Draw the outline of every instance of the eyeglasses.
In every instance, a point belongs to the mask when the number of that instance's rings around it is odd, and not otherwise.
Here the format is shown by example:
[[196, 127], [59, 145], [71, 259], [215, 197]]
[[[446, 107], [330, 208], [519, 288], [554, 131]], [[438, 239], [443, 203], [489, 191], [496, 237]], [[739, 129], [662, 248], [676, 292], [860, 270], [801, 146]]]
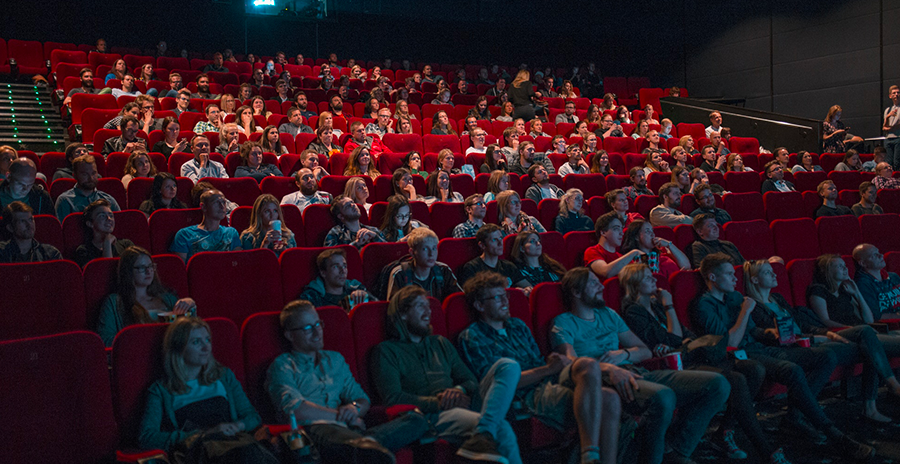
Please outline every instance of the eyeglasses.
[[152, 263], [148, 265], [141, 265], [133, 266], [133, 270], [137, 273], [142, 273], [155, 272], [158, 266], [154, 263]]
[[406, 220], [410, 218], [411, 216], [411, 214], [400, 214], [396, 215], [396, 218], [402, 220]]
[[324, 323], [320, 320], [312, 324], [308, 324], [303, 326], [290, 329], [286, 329], [290, 332], [297, 331], [301, 331], [308, 335], [312, 330], [320, 328], [324, 328]]
[[479, 201], [477, 202], [472, 203], [466, 206], [469, 206], [467, 207], [478, 206], [485, 206], [485, 202], [483, 201]]
[[492, 301], [499, 303], [506, 302], [510, 301], [509, 300], [507, 293], [504, 291], [503, 293], [485, 298], [480, 299], [481, 302]]

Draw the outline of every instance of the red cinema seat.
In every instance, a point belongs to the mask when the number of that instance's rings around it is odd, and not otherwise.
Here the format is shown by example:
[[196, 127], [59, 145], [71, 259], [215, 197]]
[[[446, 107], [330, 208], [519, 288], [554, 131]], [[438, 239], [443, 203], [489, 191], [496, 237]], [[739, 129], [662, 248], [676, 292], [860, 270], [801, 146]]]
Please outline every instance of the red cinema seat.
[[731, 216], [733, 221], [748, 221], [760, 219], [765, 219], [765, 210], [762, 195], [757, 191], [751, 192], [726, 194], [724, 197], [724, 208]]
[[900, 253], [895, 251], [893, 252], [889, 252], [885, 254], [886, 265], [889, 272], [900, 272]]
[[130, 181], [126, 191], [127, 203], [121, 206], [127, 209], [138, 209], [143, 201], [149, 199], [149, 197], [153, 182], [153, 178], [135, 178]]
[[[316, 259], [318, 255], [330, 247], [306, 247], [304, 248], [292, 248], [285, 251], [280, 258], [281, 274], [281, 282], [284, 302], [288, 302], [297, 299], [305, 286], [319, 275], [316, 265]], [[344, 250], [348, 267], [348, 279], [363, 281], [364, 274], [362, 263], [359, 252], [353, 247], [349, 245], [341, 245], [337, 247]]]
[[864, 181], [861, 173], [854, 171], [833, 171], [828, 173], [828, 179], [833, 181], [838, 190], [858, 190], [860, 184]]
[[57, 49], [50, 52], [51, 69], [55, 71], [59, 63], [66, 63], [80, 65], [83, 67], [88, 67], [87, 55], [83, 51], [73, 50], [63, 50]]
[[7, 42], [7, 53], [10, 60], [16, 59], [21, 74], [35, 74], [48, 75], [48, 71], [45, 58], [44, 59], [43, 44], [39, 41], [25, 41], [12, 39]]
[[226, 198], [242, 206], [252, 206], [261, 193], [258, 184], [255, 179], [247, 177], [245, 178], [208, 178], [199, 179], [210, 183], [224, 194]]
[[280, 200], [287, 195], [299, 190], [293, 177], [286, 177], [270, 176], [263, 179], [259, 186], [261, 193], [267, 194], [271, 194]]
[[817, 187], [820, 183], [828, 178], [828, 173], [820, 171], [808, 172], [803, 171], [793, 174], [795, 187], [798, 192], [811, 191], [816, 191]]
[[449, 266], [452, 271], [456, 274], [462, 265], [480, 255], [481, 251], [474, 237], [469, 238], [446, 238], [440, 241], [438, 245], [438, 260]]
[[[383, 144], [387, 147], [390, 152], [395, 153], [400, 153], [405, 154], [411, 151], [416, 151], [421, 154], [423, 150], [423, 145], [422, 136], [415, 134], [386, 134], [382, 139]], [[457, 147], [455, 151], [459, 152], [459, 143], [457, 139]]]
[[362, 283], [370, 290], [375, 289], [378, 278], [385, 266], [410, 254], [410, 246], [404, 242], [394, 242], [392, 243], [370, 243], [363, 248], [360, 254], [362, 261], [366, 264], [363, 270], [363, 278]]
[[[71, 104], [72, 124], [82, 124], [82, 114], [85, 109], [90, 108], [113, 110], [119, 110], [115, 97], [110, 94], [81, 94], [76, 94], [72, 96]], [[91, 139], [84, 139], [88, 141]]]
[[761, 181], [758, 173], [754, 172], [739, 172], [731, 171], [725, 173], [724, 177], [729, 191], [736, 193], [747, 193], [751, 192], [758, 193], [761, 189]]
[[39, 243], [51, 245], [61, 251], [64, 247], [64, 241], [61, 224], [56, 216], [50, 215], [34, 215], [35, 227], [35, 238]]
[[[320, 181], [319, 190], [331, 193], [333, 196], [337, 196], [343, 193], [346, 184], [350, 177], [341, 175], [326, 175]], [[374, 192], [373, 191], [370, 187], [370, 192]], [[331, 158], [333, 160], [336, 155]], [[366, 175], [365, 178], [370, 179]], [[374, 187], [374, 182], [371, 186]]]
[[102, 191], [112, 196], [120, 207], [120, 209], [124, 209], [127, 205], [127, 200], [125, 188], [120, 179], [111, 177], [104, 177], [98, 180], [97, 185], [98, 190]]
[[561, 284], [557, 283], [550, 283], [548, 282], [539, 284], [533, 289], [529, 297], [529, 304], [531, 309], [532, 321], [532, 331], [537, 344], [543, 354], [548, 354], [554, 348], [550, 345], [549, 334], [553, 319], [557, 316], [565, 312], [562, 302]]
[[878, 196], [877, 203], [883, 208], [885, 213], [900, 214], [900, 189], [883, 189], [878, 191]]
[[701, 123], [679, 123], [676, 125], [677, 133], [682, 136], [689, 135], [694, 139], [695, 143], [701, 138], [705, 138], [705, 126]]
[[463, 223], [467, 220], [467, 216], [463, 203], [456, 203], [434, 202], [430, 208], [430, 213], [431, 221], [430, 226], [441, 239], [452, 237], [452, 232], [456, 225]]
[[854, 247], [861, 242], [861, 232], [858, 219], [855, 216], [849, 215], [847, 216], [821, 217], [815, 220], [818, 236], [819, 245], [822, 253], [845, 255], [851, 255]]
[[423, 137], [423, 151], [426, 153], [438, 153], [443, 149], [449, 149], [456, 154], [461, 154], [460, 144], [458, 136], [452, 135], [440, 135], [428, 134]]
[[897, 231], [900, 231], [900, 216], [893, 214], [884, 214], [880, 215], [863, 215], [858, 218], [861, 235], [861, 242], [865, 243], [869, 243], [875, 246], [883, 253], [887, 253], [893, 251], [900, 251], [900, 240], [897, 240]]
[[[104, 347], [98, 336], [88, 332], [71, 332], [64, 334], [4, 342], [0, 342], [0, 369], [3, 373], [3, 393], [0, 397], [0, 413], [3, 417], [16, 419], [3, 421], [0, 430], [4, 437], [4, 446], [0, 447], [0, 461], [8, 463], [43, 462], [91, 463], [111, 461], [117, 443], [118, 429], [113, 413], [112, 396]], [[54, 433], [41, 433], [47, 429], [51, 423]], [[139, 424], [140, 415], [134, 419], [134, 424]]]
[[724, 234], [721, 238], [735, 244], [745, 259], [767, 259], [775, 254], [775, 247], [772, 232], [765, 220], [757, 219], [759, 220], [741, 221], [732, 221], [724, 225], [723, 230]]
[[[237, 324], [242, 324], [244, 319], [253, 313], [279, 310], [283, 307], [282, 291], [279, 278], [280, 270], [276, 255], [269, 250], [257, 249], [253, 250], [222, 252], [202, 252], [192, 256], [187, 265], [188, 278], [191, 294], [197, 304], [198, 315], [202, 317], [227, 317]], [[210, 285], [210, 282], [240, 282], [240, 285], [230, 285], [226, 291], [217, 285]]]
[[540, 201], [538, 205], [538, 213], [537, 218], [547, 231], [555, 231], [555, 219], [559, 213], [559, 206], [560, 200], [548, 198]]
[[817, 238], [816, 224], [809, 218], [799, 218], [797, 219], [781, 219], [770, 222], [770, 227], [772, 231], [775, 245], [775, 252], [787, 262], [794, 259], [803, 258], [816, 258], [821, 252]]
[[627, 153], [635, 153], [637, 150], [635, 140], [630, 137], [608, 137], [603, 140], [603, 147], [607, 152], [612, 153], [626, 154]]
[[806, 291], [813, 282], [813, 278], [815, 266], [815, 259], [812, 258], [808, 259], [799, 259], [789, 262], [786, 267], [790, 282], [791, 291], [795, 305], [808, 305], [806, 298]]
[[700, 297], [706, 290], [706, 285], [703, 278], [698, 270], [682, 270], [676, 272], [669, 277], [669, 286], [678, 318], [682, 325], [690, 329], [694, 325], [694, 321], [691, 316], [696, 299]]
[[650, 218], [650, 211], [655, 207], [659, 205], [659, 197], [650, 195], [639, 195], [635, 201], [634, 209], [645, 218]]
[[464, 199], [476, 192], [475, 187], [474, 180], [469, 174], [451, 174], [450, 178], [453, 191], [461, 194]]
[[305, 243], [309, 246], [320, 246], [324, 244], [326, 236], [330, 229], [336, 225], [336, 223], [330, 212], [330, 206], [322, 204], [311, 205], [304, 209], [303, 214], [303, 219], [305, 238]]
[[733, 136], [728, 141], [730, 149], [733, 153], [747, 154], [751, 154], [755, 155], [759, 154], [759, 149], [760, 145], [758, 140], [756, 138], [748, 137], [739, 137]]
[[175, 236], [178, 231], [183, 228], [199, 224], [202, 219], [202, 213], [199, 208], [192, 208], [190, 209], [165, 209], [154, 211], [149, 218], [149, 226], [151, 245], [151, 251], [154, 255], [170, 253], [170, 247]]
[[584, 265], [584, 253], [587, 248], [597, 244], [597, 237], [593, 231], [573, 231], [564, 235], [566, 246], [566, 261], [561, 263], [568, 269]]
[[0, 264], [0, 279], [5, 285], [0, 312], [0, 340], [23, 338], [86, 329], [86, 321], [82, 272], [75, 262], [60, 260], [35, 263]]
[[801, 193], [797, 192], [766, 192], [763, 196], [764, 206], [765, 204], [766, 220], [769, 222], [780, 219], [791, 219], [803, 217], [803, 199]]

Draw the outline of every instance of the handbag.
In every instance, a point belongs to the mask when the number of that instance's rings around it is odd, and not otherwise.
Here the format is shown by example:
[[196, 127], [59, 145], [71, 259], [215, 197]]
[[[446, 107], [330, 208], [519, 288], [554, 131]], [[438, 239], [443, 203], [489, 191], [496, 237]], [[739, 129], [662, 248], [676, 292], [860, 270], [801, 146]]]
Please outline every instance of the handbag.
[[727, 340], [724, 336], [707, 334], [690, 341], [683, 347], [682, 354], [685, 360], [685, 365], [706, 365], [716, 367], [724, 367], [727, 363], [728, 359], [727, 352]]

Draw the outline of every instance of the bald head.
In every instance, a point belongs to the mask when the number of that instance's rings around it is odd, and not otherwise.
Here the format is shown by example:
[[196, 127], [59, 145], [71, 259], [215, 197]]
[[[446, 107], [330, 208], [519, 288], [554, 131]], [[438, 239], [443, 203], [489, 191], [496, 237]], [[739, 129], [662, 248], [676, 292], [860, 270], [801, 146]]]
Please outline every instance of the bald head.
[[878, 248], [870, 244], [864, 243], [855, 247], [852, 252], [852, 257], [859, 267], [866, 271], [875, 275], [880, 274], [882, 270], [887, 266], [883, 255]]
[[31, 159], [22, 157], [11, 162], [8, 175], [21, 179], [23, 177], [28, 177], [35, 178], [37, 170], [35, 164]]

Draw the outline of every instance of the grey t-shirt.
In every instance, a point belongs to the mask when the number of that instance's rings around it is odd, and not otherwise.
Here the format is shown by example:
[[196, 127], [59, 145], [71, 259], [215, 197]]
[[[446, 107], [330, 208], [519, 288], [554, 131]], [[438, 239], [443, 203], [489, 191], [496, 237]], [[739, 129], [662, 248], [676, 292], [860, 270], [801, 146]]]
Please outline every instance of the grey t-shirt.
[[[894, 126], [900, 121], [900, 106], [892, 106], [885, 109], [883, 117], [888, 119], [888, 114], [893, 110], [895, 110], [895, 115], [887, 120], [887, 125]], [[886, 132], [885, 137], [890, 138], [900, 137], [900, 127], [895, 127], [893, 130]]]

